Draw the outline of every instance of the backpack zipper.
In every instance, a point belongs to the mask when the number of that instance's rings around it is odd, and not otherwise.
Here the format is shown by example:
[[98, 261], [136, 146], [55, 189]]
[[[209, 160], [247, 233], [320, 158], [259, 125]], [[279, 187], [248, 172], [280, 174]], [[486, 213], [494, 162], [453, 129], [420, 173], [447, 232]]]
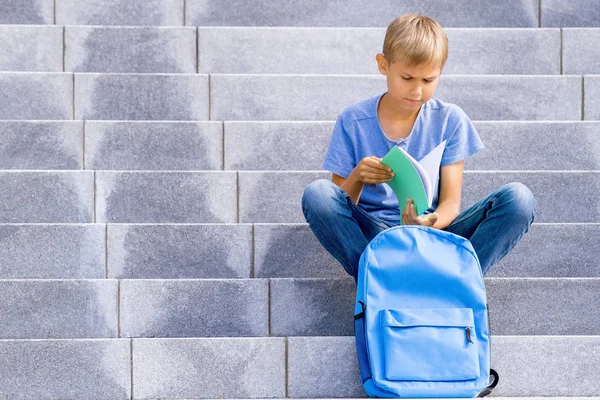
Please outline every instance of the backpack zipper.
[[468, 342], [475, 344], [474, 343], [472, 340], [471, 336], [471, 332], [470, 327], [466, 327], [466, 334]]

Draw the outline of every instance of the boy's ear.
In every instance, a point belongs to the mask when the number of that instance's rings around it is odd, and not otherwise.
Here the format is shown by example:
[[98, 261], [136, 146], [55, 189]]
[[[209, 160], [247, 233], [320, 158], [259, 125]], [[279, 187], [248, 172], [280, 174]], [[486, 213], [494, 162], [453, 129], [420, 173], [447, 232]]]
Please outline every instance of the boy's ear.
[[388, 70], [388, 65], [387, 61], [383, 55], [379, 53], [376, 55], [376, 59], [380, 73], [385, 76], [387, 76]]

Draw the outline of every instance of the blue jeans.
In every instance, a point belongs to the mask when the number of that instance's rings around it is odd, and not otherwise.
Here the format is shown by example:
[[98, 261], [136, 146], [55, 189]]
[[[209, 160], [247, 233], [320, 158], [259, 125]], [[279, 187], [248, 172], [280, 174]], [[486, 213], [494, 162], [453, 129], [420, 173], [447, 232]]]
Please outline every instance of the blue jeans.
[[[319, 242], [333, 257], [339, 261], [344, 269], [357, 280], [360, 256], [368, 244], [378, 233], [397, 224], [375, 218], [353, 203], [349, 195], [330, 180], [320, 179], [306, 186], [302, 199], [302, 207], [305, 218]], [[445, 230], [469, 239], [479, 259], [484, 276], [492, 265], [504, 257], [519, 241], [528, 230], [535, 217], [536, 201], [530, 190], [521, 183], [514, 182], [505, 185], [498, 190], [462, 212]]]

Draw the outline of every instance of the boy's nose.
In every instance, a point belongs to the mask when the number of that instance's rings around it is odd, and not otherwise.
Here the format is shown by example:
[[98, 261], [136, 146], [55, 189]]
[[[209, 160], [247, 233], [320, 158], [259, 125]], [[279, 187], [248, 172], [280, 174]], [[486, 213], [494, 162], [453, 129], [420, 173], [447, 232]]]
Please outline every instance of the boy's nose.
[[422, 93], [422, 89], [419, 87], [415, 87], [417, 88], [412, 88], [411, 92], [409, 93], [413, 96], [420, 96]]

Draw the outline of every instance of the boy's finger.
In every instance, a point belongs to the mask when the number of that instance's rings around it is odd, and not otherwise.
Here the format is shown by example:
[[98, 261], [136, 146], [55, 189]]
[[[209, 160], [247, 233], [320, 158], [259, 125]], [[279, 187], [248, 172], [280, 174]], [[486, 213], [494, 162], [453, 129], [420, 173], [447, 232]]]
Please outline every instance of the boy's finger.
[[368, 165], [367, 168], [373, 172], [390, 172], [391, 169], [387, 167], [382, 164], [381, 166], [379, 165]]
[[412, 199], [409, 199], [410, 203], [410, 212], [411, 218], [416, 218], [419, 216], [416, 214], [416, 210], [413, 201], [412, 203]]
[[365, 176], [372, 178], [386, 179], [391, 177], [393, 175], [390, 173], [378, 171], [374, 171], [370, 170], [372, 171], [365, 171]]
[[371, 164], [377, 165], [381, 164], [381, 160], [383, 159], [375, 157], [370, 157], [369, 160]]
[[380, 163], [372, 166], [374, 168], [381, 171], [387, 171], [391, 172], [391, 168], [384, 164]]
[[436, 223], [439, 217], [440, 216], [436, 213], [432, 213], [425, 216], [425, 220], [426, 218], [432, 225]]
[[364, 179], [365, 183], [376, 184], [387, 183], [391, 181], [392, 179], [393, 178], [385, 177], [386, 178], [378, 177], [365, 177]]
[[407, 218], [408, 219], [412, 221], [415, 219], [415, 214], [413, 208], [412, 210], [412, 205], [410, 199], [407, 199], [406, 203], [405, 204], [404, 211]]
[[391, 172], [379, 170], [370, 169], [372, 170], [366, 170], [365, 173], [371, 175], [369, 176], [384, 178], [389, 178], [393, 176], [393, 173]]
[[410, 212], [410, 206], [408, 202], [409, 201], [407, 201], [404, 206], [402, 214], [407, 218], [409, 218]]

